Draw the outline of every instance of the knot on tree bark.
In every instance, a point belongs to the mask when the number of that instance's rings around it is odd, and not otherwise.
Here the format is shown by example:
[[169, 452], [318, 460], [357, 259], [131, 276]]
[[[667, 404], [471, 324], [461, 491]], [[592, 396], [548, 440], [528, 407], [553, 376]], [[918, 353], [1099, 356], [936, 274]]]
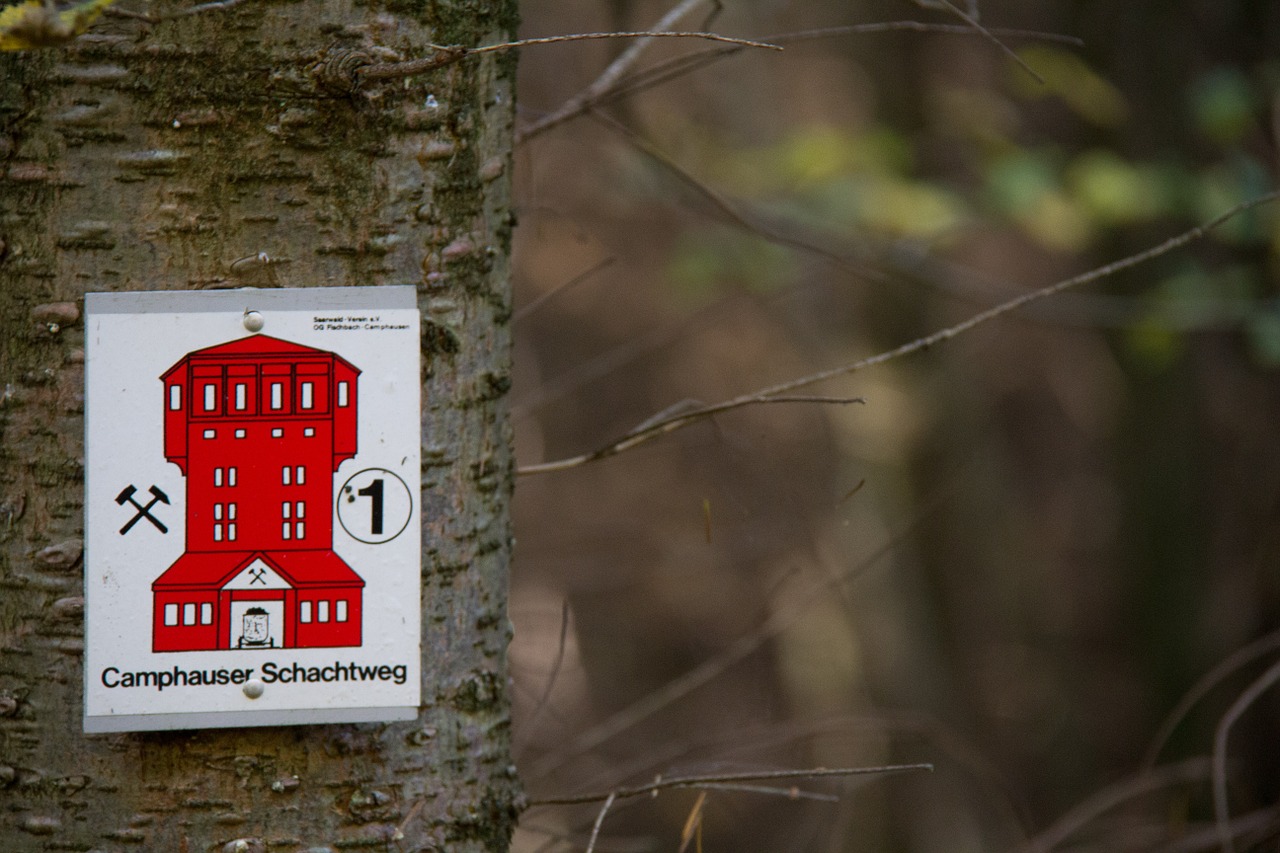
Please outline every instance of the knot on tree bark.
[[360, 69], [377, 64], [375, 57], [364, 49], [332, 48], [323, 52], [318, 60], [310, 67], [309, 71], [318, 89], [333, 95], [347, 96], [356, 92], [361, 84]]

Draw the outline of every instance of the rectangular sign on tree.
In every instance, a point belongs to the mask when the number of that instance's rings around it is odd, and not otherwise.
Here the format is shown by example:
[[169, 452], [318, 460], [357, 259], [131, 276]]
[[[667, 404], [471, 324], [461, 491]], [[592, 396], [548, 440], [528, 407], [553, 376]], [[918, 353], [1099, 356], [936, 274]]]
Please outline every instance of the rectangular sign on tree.
[[419, 322], [414, 287], [89, 294], [86, 298], [86, 580], [85, 731], [100, 732], [413, 719], [420, 701], [420, 429]]

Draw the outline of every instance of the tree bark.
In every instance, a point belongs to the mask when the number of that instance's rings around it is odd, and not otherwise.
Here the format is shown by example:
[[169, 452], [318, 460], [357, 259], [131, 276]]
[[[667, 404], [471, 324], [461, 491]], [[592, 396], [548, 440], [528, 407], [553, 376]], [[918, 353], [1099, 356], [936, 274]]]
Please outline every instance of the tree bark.
[[[506, 850], [521, 795], [510, 758], [505, 652], [511, 635], [506, 610], [512, 458], [504, 398], [509, 382], [509, 185], [514, 59], [500, 54], [469, 58], [411, 78], [362, 84], [359, 67], [431, 55], [429, 44], [472, 46], [509, 40], [515, 28], [515, 0], [390, 0], [384, 10], [327, 0], [304, 3], [253, 2], [154, 24], [109, 19], [68, 47], [0, 57], [0, 561], [0, 847], [8, 851]], [[85, 291], [394, 284], [417, 283], [423, 318], [423, 707], [416, 722], [88, 736], [82, 734], [83, 335], [77, 321]], [[156, 3], [150, 14], [178, 11]]]

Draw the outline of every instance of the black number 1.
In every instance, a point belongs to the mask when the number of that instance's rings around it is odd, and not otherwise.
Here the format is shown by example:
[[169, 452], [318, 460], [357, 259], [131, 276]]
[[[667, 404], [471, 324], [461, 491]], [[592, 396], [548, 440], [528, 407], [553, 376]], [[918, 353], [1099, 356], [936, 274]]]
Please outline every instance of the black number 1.
[[381, 535], [383, 531], [384, 499], [384, 481], [381, 477], [374, 480], [366, 487], [358, 490], [357, 494], [361, 496], [369, 496], [371, 500], [371, 535]]

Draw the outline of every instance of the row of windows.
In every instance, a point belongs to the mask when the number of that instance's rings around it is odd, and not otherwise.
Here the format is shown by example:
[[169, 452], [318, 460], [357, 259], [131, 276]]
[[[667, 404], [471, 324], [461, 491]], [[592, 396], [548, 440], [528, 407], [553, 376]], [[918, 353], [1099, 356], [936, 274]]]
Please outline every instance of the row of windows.
[[[315, 601], [314, 613], [315, 621], [321, 623], [326, 623], [330, 621], [330, 601], [326, 600]], [[333, 621], [341, 623], [348, 621], [348, 600], [340, 599], [333, 602]], [[299, 622], [304, 623], [311, 623], [313, 619], [313, 601], [302, 601], [299, 605]]]
[[[302, 381], [296, 384], [299, 410], [312, 411], [326, 409], [324, 397], [327, 385], [318, 385], [312, 381]], [[223, 404], [220, 381], [205, 381], [200, 384], [201, 414], [217, 414]], [[247, 413], [253, 410], [253, 400], [248, 382], [234, 383], [228, 410]], [[289, 409], [289, 402], [286, 398], [287, 388], [285, 382], [270, 382], [266, 410], [281, 412]], [[178, 384], [169, 385], [169, 410], [176, 411], [183, 409], [182, 386]], [[337, 406], [343, 408], [350, 406], [350, 393], [349, 382], [341, 381], [337, 383]]]
[[[233, 487], [237, 486], [238, 472], [237, 467], [233, 466], [227, 468], [217, 467], [213, 468], [213, 486], [219, 488], [224, 486]], [[305, 466], [282, 466], [282, 485], [305, 485], [306, 479]]]
[[[218, 432], [216, 429], [205, 429], [202, 433], [203, 439], [216, 439]], [[284, 434], [284, 429], [276, 427], [271, 429], [271, 436], [274, 438], [281, 438]], [[234, 430], [234, 436], [237, 440], [246, 438], [246, 429], [240, 428]], [[315, 437], [315, 429], [311, 427], [303, 428], [303, 433], [304, 437]]]
[[213, 621], [213, 609], [211, 603], [187, 603], [180, 605], [176, 603], [168, 603], [164, 605], [163, 620], [165, 626], [179, 626], [179, 616], [181, 612], [181, 624], [189, 626], [197, 624], [197, 611], [200, 625], [210, 625]]
[[[213, 608], [211, 603], [168, 603], [164, 605], [163, 620], [165, 626], [209, 625], [213, 623]], [[343, 623], [348, 621], [348, 600], [339, 599], [331, 603], [327, 600], [311, 601], [302, 601], [299, 605], [299, 620], [303, 623], [317, 622], [324, 623], [331, 621], [331, 609], [333, 622]]]

